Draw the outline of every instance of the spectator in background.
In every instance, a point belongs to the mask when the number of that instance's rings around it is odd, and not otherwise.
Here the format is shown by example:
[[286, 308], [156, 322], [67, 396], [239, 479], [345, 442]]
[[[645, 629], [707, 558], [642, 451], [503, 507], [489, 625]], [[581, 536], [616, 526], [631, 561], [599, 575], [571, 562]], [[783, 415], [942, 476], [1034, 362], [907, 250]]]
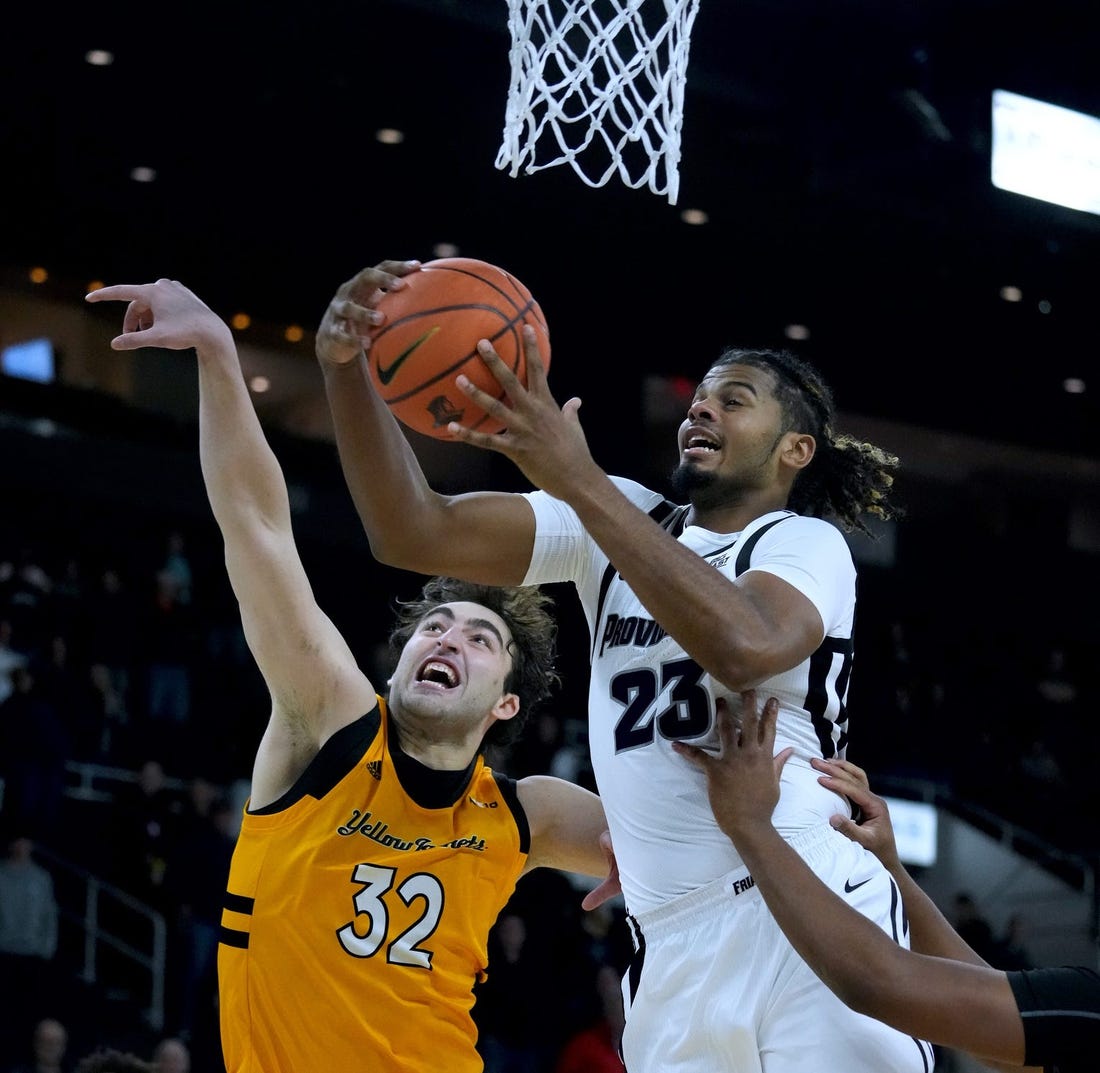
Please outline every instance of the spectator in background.
[[191, 1065], [191, 1056], [189, 1048], [181, 1039], [173, 1037], [167, 1037], [159, 1041], [154, 1050], [153, 1057], [154, 1073], [190, 1073]]
[[1031, 969], [1035, 967], [1024, 938], [1027, 929], [1026, 920], [1020, 913], [1014, 913], [1008, 919], [1004, 930], [998, 938], [998, 951], [996, 959], [992, 963], [995, 967], [1006, 971]]
[[46, 645], [53, 580], [41, 564], [37, 550], [25, 545], [12, 563], [6, 565], [3, 575], [0, 603], [6, 616], [10, 618], [15, 633], [27, 650], [33, 652], [41, 649]]
[[47, 1017], [38, 1021], [34, 1026], [30, 1039], [30, 1053], [25, 1060], [18, 1061], [8, 1067], [5, 1073], [68, 1073], [71, 1067], [66, 1058], [69, 1042], [69, 1033], [67, 1027], [59, 1019]]
[[0, 705], [0, 774], [4, 781], [4, 815], [25, 821], [32, 819], [40, 838], [47, 842], [56, 835], [61, 819], [66, 774], [65, 765], [71, 751], [71, 742], [60, 713], [38, 687], [29, 664], [13, 671], [14, 692]]
[[183, 812], [177, 849], [169, 865], [167, 886], [177, 905], [175, 942], [170, 950], [171, 963], [181, 966], [175, 975], [180, 994], [168, 996], [178, 1007], [177, 1025], [180, 1037], [190, 1043], [203, 1027], [216, 1038], [217, 951], [222, 909], [239, 822], [238, 813], [216, 785], [200, 776], [191, 781], [188, 807]]
[[116, 845], [119, 855], [115, 869], [116, 881], [125, 891], [151, 907], [163, 912], [168, 908], [165, 879], [178, 834], [182, 804], [178, 794], [168, 786], [166, 772], [158, 759], [149, 758], [141, 765], [137, 783], [128, 785], [116, 798], [116, 820], [114, 827], [118, 834]]
[[623, 1073], [625, 1068], [619, 1056], [619, 1047], [625, 1021], [620, 977], [621, 973], [610, 965], [602, 965], [597, 970], [596, 985], [601, 1004], [599, 1014], [593, 1022], [579, 1031], [567, 1041], [554, 1068], [554, 1073]]
[[86, 686], [86, 668], [75, 658], [69, 636], [63, 632], [51, 631], [45, 649], [30, 663], [40, 694], [57, 712], [65, 728], [71, 752], [75, 743], [84, 733], [84, 723], [82, 718]]
[[161, 569], [155, 576], [155, 590], [141, 617], [141, 648], [144, 668], [147, 675], [145, 750], [164, 747], [172, 750], [173, 756], [186, 747], [184, 730], [191, 714], [192, 676], [198, 637], [197, 625], [192, 607], [181, 600], [178, 579], [172, 574]]
[[113, 691], [121, 699], [124, 709], [129, 701], [130, 680], [136, 657], [136, 604], [119, 571], [113, 566], [109, 565], [102, 570], [97, 584], [88, 595], [83, 630], [88, 662], [104, 666], [110, 678]]
[[50, 605], [50, 623], [54, 630], [69, 637], [77, 637], [83, 624], [85, 593], [85, 581], [83, 563], [74, 555], [68, 555], [64, 560], [63, 566], [52, 587]]
[[0, 703], [7, 699], [14, 690], [13, 675], [14, 671], [28, 664], [28, 653], [14, 646], [14, 628], [9, 617], [0, 617]]
[[160, 569], [174, 580], [178, 599], [182, 604], [189, 605], [192, 601], [193, 573], [190, 560], [187, 554], [185, 538], [181, 531], [173, 530], [167, 537], [165, 559]]
[[505, 910], [498, 918], [490, 934], [488, 962], [491, 968], [487, 978], [480, 988], [473, 1013], [479, 1029], [477, 1046], [484, 1062], [485, 1073], [549, 1073], [556, 1051], [553, 1040], [547, 1038], [545, 1009], [538, 999], [543, 986], [543, 966], [529, 941], [528, 924], [522, 912]]
[[[490, 934], [488, 979], [478, 988], [474, 1014], [479, 1030], [478, 1048], [484, 1060], [484, 1073], [551, 1073], [566, 1041], [595, 1020], [600, 1001], [596, 994], [596, 971], [592, 938], [584, 929], [577, 891], [564, 873], [545, 871], [525, 876]], [[552, 1017], [546, 1016], [546, 1010], [555, 1010]]]
[[0, 1015], [0, 1054], [10, 1054], [14, 1045], [24, 1039], [24, 1035], [42, 1014], [44, 1004], [53, 991], [52, 969], [58, 941], [58, 905], [51, 873], [34, 859], [34, 844], [25, 824], [11, 827], [5, 841], [5, 855], [0, 864]]
[[131, 723], [125, 697], [119, 688], [119, 679], [105, 663], [95, 662], [87, 669], [86, 684], [80, 708], [80, 730], [76, 735], [75, 754], [78, 759], [114, 766], [129, 767], [132, 761], [131, 745], [126, 734]]
[[997, 945], [992, 927], [987, 918], [981, 913], [975, 900], [969, 892], [959, 891], [953, 897], [953, 917], [952, 922], [956, 932], [962, 937], [964, 941], [986, 961], [996, 961]]

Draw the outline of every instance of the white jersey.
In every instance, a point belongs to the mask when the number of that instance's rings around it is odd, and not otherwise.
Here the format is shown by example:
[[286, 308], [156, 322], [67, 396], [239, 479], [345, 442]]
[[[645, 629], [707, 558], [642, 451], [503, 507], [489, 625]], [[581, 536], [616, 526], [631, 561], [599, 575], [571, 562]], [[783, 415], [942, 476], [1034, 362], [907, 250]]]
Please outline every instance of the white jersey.
[[[525, 493], [536, 513], [536, 542], [524, 584], [574, 582], [592, 637], [588, 733], [593, 769], [607, 816], [628, 912], [641, 914], [716, 880], [741, 865], [740, 857], [713, 817], [703, 773], [671, 749], [671, 741], [680, 740], [716, 750], [715, 697], [726, 696], [736, 712], [741, 699], [702, 670], [653, 620], [567, 504], [540, 491]], [[856, 573], [850, 551], [840, 531], [829, 522], [781, 510], [761, 516], [740, 533], [722, 534], [682, 524], [687, 511], [631, 480], [612, 478], [623, 493], [729, 579], [754, 569], [771, 572], [801, 591], [818, 609], [825, 629], [821, 645], [804, 663], [757, 686], [759, 700], [774, 696], [780, 701], [775, 748], [795, 747], [784, 769], [775, 825], [785, 837], [827, 821], [833, 813], [848, 813], [847, 802], [819, 785], [811, 757], [843, 757], [847, 740], [845, 700], [851, 667]]]

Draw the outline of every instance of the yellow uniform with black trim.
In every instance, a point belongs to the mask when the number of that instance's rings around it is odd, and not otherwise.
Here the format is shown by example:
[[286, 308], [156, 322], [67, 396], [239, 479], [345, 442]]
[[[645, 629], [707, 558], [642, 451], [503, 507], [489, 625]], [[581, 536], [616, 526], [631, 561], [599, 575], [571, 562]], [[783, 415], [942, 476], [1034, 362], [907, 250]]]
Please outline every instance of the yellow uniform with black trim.
[[474, 983], [486, 973], [488, 932], [513, 891], [529, 851], [529, 829], [512, 780], [496, 774], [478, 757], [464, 772], [434, 772], [400, 751], [381, 697], [377, 708], [330, 738], [295, 786], [279, 801], [255, 813], [246, 809], [230, 870], [218, 958], [222, 1046], [228, 1073], [439, 1073], [481, 1073], [472, 1013]]

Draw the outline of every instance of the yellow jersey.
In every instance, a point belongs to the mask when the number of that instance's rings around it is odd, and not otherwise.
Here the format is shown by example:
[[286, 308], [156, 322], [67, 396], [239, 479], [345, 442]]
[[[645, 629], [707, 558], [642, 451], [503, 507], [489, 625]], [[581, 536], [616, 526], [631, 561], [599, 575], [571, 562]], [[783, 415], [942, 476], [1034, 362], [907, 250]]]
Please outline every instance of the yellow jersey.
[[230, 869], [218, 954], [219, 1000], [223, 1054], [228, 1073], [438, 1073], [481, 1073], [472, 1012], [474, 983], [486, 977], [488, 932], [513, 891], [529, 854], [529, 828], [512, 780], [494, 773], [479, 756], [462, 772], [430, 770], [400, 750], [382, 697], [376, 708], [328, 740], [292, 789], [278, 801], [253, 813], [246, 806]]

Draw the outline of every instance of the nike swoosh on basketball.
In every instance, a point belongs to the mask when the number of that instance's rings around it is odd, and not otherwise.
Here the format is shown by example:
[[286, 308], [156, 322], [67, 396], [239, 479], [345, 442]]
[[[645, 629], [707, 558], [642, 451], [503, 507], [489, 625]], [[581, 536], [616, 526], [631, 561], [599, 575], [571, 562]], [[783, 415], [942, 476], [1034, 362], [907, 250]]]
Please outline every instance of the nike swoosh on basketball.
[[854, 884], [851, 883], [850, 880], [846, 880], [844, 887], [845, 893], [850, 893], [870, 882], [873, 877], [869, 878]]
[[390, 365], [385, 368], [379, 362], [378, 369], [378, 378], [383, 385], [388, 385], [396, 374], [401, 365], [421, 346], [435, 334], [439, 331], [439, 327], [434, 327], [413, 342], [394, 358]]

